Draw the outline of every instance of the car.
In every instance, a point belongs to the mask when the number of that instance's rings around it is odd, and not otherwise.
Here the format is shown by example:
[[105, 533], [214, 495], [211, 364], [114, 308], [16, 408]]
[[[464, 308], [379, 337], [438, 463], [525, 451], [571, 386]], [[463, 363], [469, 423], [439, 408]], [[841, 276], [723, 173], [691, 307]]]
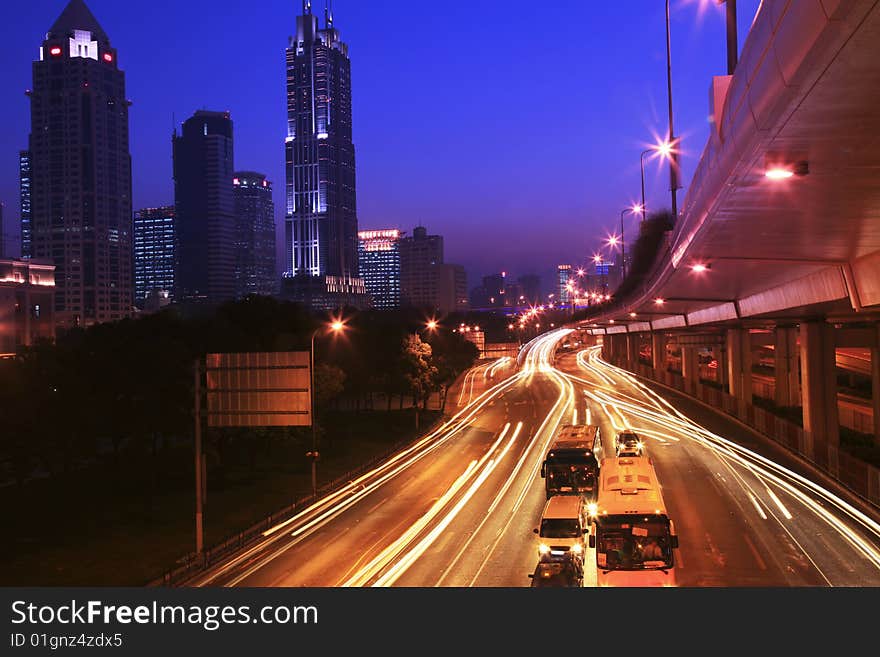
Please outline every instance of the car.
[[543, 556], [537, 564], [534, 573], [530, 573], [531, 587], [583, 587], [583, 565], [580, 557], [573, 555], [567, 555], [563, 557], [555, 557]]
[[623, 431], [618, 434], [615, 443], [616, 455], [619, 457], [639, 457], [644, 455], [645, 449], [644, 444], [636, 433], [632, 431]]

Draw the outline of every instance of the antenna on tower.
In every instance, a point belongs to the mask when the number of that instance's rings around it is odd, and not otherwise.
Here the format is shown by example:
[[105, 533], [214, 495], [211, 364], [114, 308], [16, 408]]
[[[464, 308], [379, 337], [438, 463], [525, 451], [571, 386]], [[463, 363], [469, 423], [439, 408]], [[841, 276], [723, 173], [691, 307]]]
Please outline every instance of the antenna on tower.
[[311, 15], [311, 0], [303, 0], [303, 14], [306, 15]]
[[328, 29], [332, 28], [333, 23], [332, 0], [325, 0], [325, 22]]

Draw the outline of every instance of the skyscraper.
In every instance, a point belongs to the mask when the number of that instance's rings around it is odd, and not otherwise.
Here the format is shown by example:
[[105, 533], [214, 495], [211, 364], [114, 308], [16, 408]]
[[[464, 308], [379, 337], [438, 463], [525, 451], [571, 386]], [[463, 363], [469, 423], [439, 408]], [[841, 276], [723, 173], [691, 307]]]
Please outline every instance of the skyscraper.
[[272, 295], [277, 292], [276, 269], [274, 204], [272, 196], [272, 185], [263, 174], [247, 171], [235, 172], [233, 187], [235, 207], [235, 269], [234, 273], [237, 299], [249, 294]]
[[527, 274], [519, 276], [518, 281], [521, 288], [522, 294], [525, 298], [525, 302], [530, 305], [538, 305], [541, 300], [541, 293], [540, 276], [533, 274]]
[[557, 298], [560, 304], [568, 303], [573, 296], [571, 293], [572, 289], [571, 279], [572, 277], [572, 266], [569, 264], [560, 264], [557, 268]]
[[175, 214], [173, 206], [154, 208], [148, 208], [137, 211], [134, 216], [133, 240], [134, 244], [134, 278], [135, 304], [140, 308], [144, 308], [150, 296], [173, 298], [175, 257]]
[[232, 299], [235, 295], [234, 252], [235, 210], [233, 192], [234, 163], [233, 158], [233, 124], [229, 113], [199, 110], [183, 123], [181, 134], [174, 133], [172, 138], [176, 220], [175, 225], [176, 239], [175, 298], [177, 302], [221, 302]]
[[55, 265], [56, 317], [61, 328], [119, 319], [129, 315], [132, 303], [131, 232], [132, 220], [128, 114], [124, 73], [118, 68], [117, 53], [103, 29], [82, 0], [71, 0], [48, 32], [33, 66], [33, 87], [30, 92], [31, 126], [27, 161], [30, 177], [30, 231], [23, 223], [24, 251], [27, 256], [52, 259]]
[[399, 307], [401, 294], [401, 274], [400, 241], [403, 233], [396, 229], [359, 231], [359, 268], [367, 292], [371, 297], [373, 307], [382, 309]]
[[31, 220], [31, 176], [30, 155], [29, 151], [20, 151], [19, 156], [20, 190], [20, 198], [21, 258], [29, 258], [32, 254], [32, 244], [31, 237], [32, 233]]
[[286, 50], [288, 123], [286, 142], [285, 287], [291, 296], [304, 300], [317, 296], [363, 294], [363, 281], [358, 278], [358, 258], [354, 146], [352, 140], [352, 116], [350, 63], [347, 44], [342, 41], [329, 10], [325, 10], [325, 26], [320, 29], [318, 19], [312, 12], [310, 0], [303, 0], [303, 14], [297, 18], [297, 31]]

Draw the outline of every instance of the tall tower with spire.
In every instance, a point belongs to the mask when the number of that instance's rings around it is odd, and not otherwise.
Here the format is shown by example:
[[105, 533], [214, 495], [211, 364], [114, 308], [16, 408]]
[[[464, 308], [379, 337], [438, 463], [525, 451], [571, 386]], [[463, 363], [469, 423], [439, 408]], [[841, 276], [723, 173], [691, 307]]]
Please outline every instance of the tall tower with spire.
[[352, 137], [351, 71], [348, 47], [334, 26], [331, 5], [325, 4], [324, 27], [320, 27], [318, 17], [313, 14], [311, 0], [303, 0], [302, 15], [297, 18], [297, 29], [286, 50], [288, 123], [286, 141], [286, 254], [284, 290], [287, 295], [314, 305], [333, 306], [333, 295], [341, 295], [347, 304], [364, 295], [363, 281], [358, 275], [358, 254], [355, 176], [355, 153]]
[[131, 236], [132, 220], [128, 104], [125, 93], [125, 74], [118, 68], [117, 54], [108, 37], [83, 0], [71, 0], [46, 35], [33, 66], [33, 86], [29, 93], [31, 109], [31, 131], [27, 152], [30, 210], [29, 225], [22, 227], [29, 237], [29, 254], [35, 259], [51, 259], [56, 267], [56, 316], [60, 329], [122, 319], [130, 314], [132, 303]]

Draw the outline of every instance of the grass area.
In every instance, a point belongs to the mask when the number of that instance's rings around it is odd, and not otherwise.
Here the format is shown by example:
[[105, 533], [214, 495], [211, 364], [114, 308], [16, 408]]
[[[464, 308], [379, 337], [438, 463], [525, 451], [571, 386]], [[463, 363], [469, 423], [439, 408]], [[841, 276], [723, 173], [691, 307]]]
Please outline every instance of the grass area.
[[[0, 545], [0, 584], [7, 586], [140, 586], [174, 566], [177, 559], [194, 550], [192, 450], [187, 447], [169, 447], [152, 454], [129, 454], [86, 470], [0, 489], [0, 509], [9, 532]], [[206, 438], [209, 462], [207, 499], [204, 510], [205, 546], [214, 545], [306, 495], [311, 491], [311, 469], [304, 455], [312, 447], [310, 430], [297, 430], [285, 435], [267, 431], [219, 443]], [[411, 410], [386, 412], [382, 411], [336, 412], [325, 419], [318, 466], [318, 487], [384, 454], [396, 444], [417, 436]], [[440, 415], [431, 411], [422, 413], [421, 424], [423, 430]]]

